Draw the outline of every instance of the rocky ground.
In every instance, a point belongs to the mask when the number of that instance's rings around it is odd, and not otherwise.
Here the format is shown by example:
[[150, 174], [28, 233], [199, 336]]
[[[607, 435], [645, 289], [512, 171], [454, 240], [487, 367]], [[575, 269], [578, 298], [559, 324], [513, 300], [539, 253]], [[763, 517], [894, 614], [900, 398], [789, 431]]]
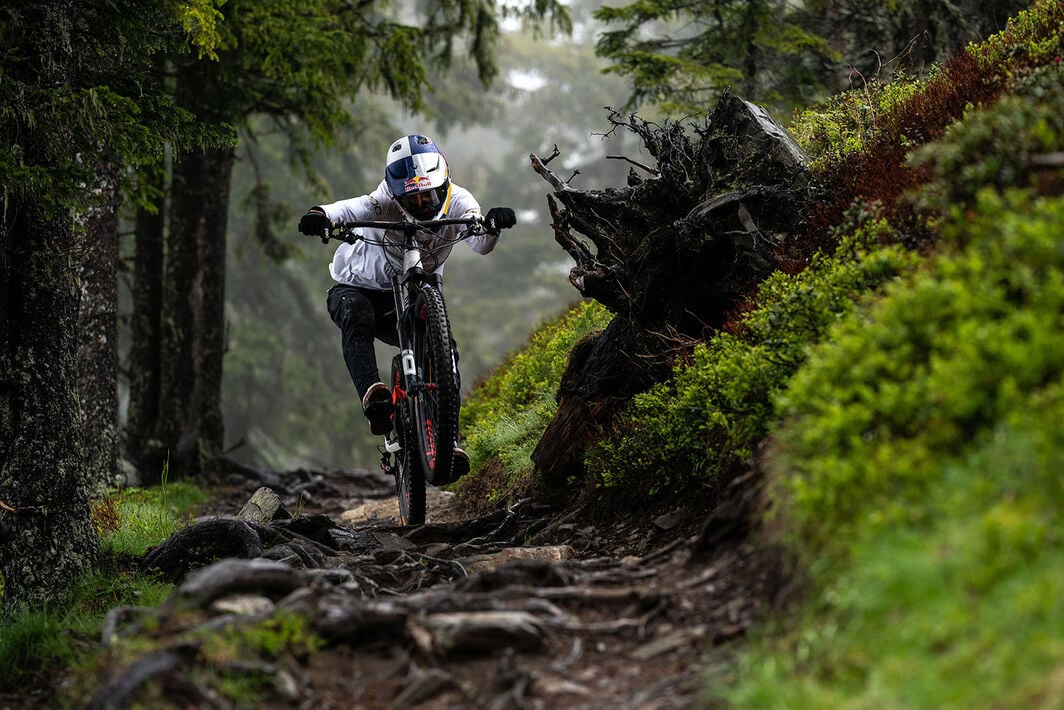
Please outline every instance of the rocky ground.
[[[756, 488], [753, 474], [736, 481], [714, 509], [693, 498], [638, 515], [589, 514], [585, 508], [554, 509], [525, 502], [477, 518], [461, 519], [452, 493], [431, 490], [427, 525], [401, 529], [390, 481], [373, 472], [297, 472], [232, 482], [183, 542], [173, 538], [145, 559], [181, 582], [168, 602], [156, 609], [117, 609], [109, 616], [104, 640], [125, 639], [144, 651], [117, 656], [100, 673], [100, 684], [89, 707], [231, 708], [222, 679], [245, 676], [257, 694], [249, 708], [675, 708], [714, 704], [706, 690], [727, 672], [729, 659], [750, 626], [762, 618], [780, 591], [777, 562], [750, 543], [748, 519]], [[328, 645], [314, 653], [246, 655], [220, 650], [204, 632], [245, 626], [290, 611], [302, 613]], [[230, 558], [188, 572], [194, 555]]]

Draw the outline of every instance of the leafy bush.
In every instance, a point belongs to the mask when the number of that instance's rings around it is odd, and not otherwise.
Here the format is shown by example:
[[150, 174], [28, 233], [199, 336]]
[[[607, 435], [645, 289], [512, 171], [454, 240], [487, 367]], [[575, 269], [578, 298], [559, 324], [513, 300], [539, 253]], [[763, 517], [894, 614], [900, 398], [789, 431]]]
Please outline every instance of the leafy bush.
[[[814, 576], [803, 619], [774, 629], [745, 655], [724, 698], [734, 707], [1021, 707], [1050, 704], [1060, 698], [1054, 679], [1064, 657], [1064, 538], [1058, 530], [1064, 503], [1060, 474], [1064, 457], [1064, 366], [1059, 345], [1064, 327], [1064, 201], [1060, 196], [1061, 170], [1031, 170], [1031, 155], [1060, 150], [1060, 67], [1064, 3], [1041, 2], [1011, 21], [1006, 31], [966, 51], [984, 77], [970, 76], [971, 83], [1016, 90], [996, 104], [970, 97], [964, 120], [949, 127], [940, 141], [919, 150], [908, 165], [933, 179], [916, 194], [916, 203], [941, 215], [930, 225], [942, 235], [941, 253], [918, 271], [889, 285], [882, 299], [847, 316], [827, 334], [776, 401], [780, 415], [788, 417], [774, 463], [779, 519]], [[946, 87], [968, 97], [967, 80]]]
[[926, 488], [918, 507], [926, 525], [884, 528], [854, 546], [849, 564], [825, 582], [819, 607], [801, 624], [801, 631], [776, 643], [761, 640], [739, 666], [739, 684], [726, 694], [733, 707], [953, 707], [976, 708], [1052, 706], [1060, 697], [1055, 679], [1064, 655], [1064, 541], [1059, 524], [1064, 508], [1060, 472], [1064, 467], [1064, 390], [1055, 383], [977, 439], [979, 444], [950, 464], [941, 459], [941, 469]]
[[1023, 80], [1015, 91], [989, 107], [969, 112], [965, 119], [948, 128], [942, 139], [915, 151], [910, 158], [910, 165], [930, 167], [936, 178], [919, 190], [918, 201], [923, 208], [943, 212], [951, 206], [970, 203], [979, 189], [987, 187], [1003, 190], [1009, 187], [1027, 187], [1050, 179], [1060, 180], [1060, 171], [1038, 170], [1031, 162], [1035, 156], [1064, 150], [1064, 66], [1055, 64], [1038, 69]]
[[910, 201], [899, 199], [904, 193], [919, 189], [928, 178], [927, 167], [907, 163], [908, 152], [941, 138], [945, 130], [974, 107], [989, 105], [1023, 81], [1037, 67], [1056, 63], [1064, 50], [1064, 5], [1057, 0], [1042, 0], [1010, 21], [1005, 31], [980, 44], [970, 46], [919, 84], [902, 83], [897, 89], [873, 86], [866, 90], [855, 90], [797, 115], [792, 131], [813, 155], [817, 178], [823, 188], [801, 231], [786, 245], [788, 259], [799, 263], [817, 248], [831, 248], [831, 233], [855, 202], [880, 203], [884, 214], [914, 244], [934, 241], [936, 230], [913, 212]]
[[528, 345], [502, 365], [485, 381], [475, 388], [461, 409], [461, 420], [465, 446], [470, 454], [474, 468], [479, 468], [491, 457], [499, 457], [510, 477], [519, 477], [531, 472], [532, 465], [529, 456], [545, 426], [556, 410], [555, 396], [572, 347], [579, 340], [607, 325], [612, 316], [596, 301], [583, 301], [553, 321], [542, 326], [530, 337]]
[[924, 514], [919, 504], [930, 485], [940, 475], [943, 461], [959, 453], [1004, 419], [1027, 406], [1031, 395], [1064, 376], [1060, 349], [1064, 292], [1064, 198], [1033, 198], [1012, 191], [1005, 198], [984, 191], [973, 212], [958, 213], [944, 231], [946, 241], [967, 246], [935, 258], [929, 267], [890, 287], [881, 303], [840, 323], [792, 381], [790, 388], [779, 399], [780, 410], [790, 421], [782, 439], [792, 457], [793, 472], [781, 481], [791, 504], [790, 512], [805, 544], [813, 548], [845, 546], [858, 533], [865, 535], [902, 521], [914, 522]]
[[895, 76], [883, 81], [874, 78], [859, 88], [855, 88], [836, 94], [825, 101], [799, 111], [794, 115], [789, 130], [804, 150], [814, 158], [811, 167], [815, 172], [848, 154], [860, 151], [877, 133], [881, 123], [897, 104], [909, 98], [921, 87], [921, 83], [907, 77]]
[[1010, 81], [1017, 77], [1021, 77], [1033, 67], [1039, 67], [1058, 61], [1064, 48], [1064, 33], [1060, 30], [1064, 22], [1064, 5], [1057, 0], [1035, 0], [1028, 9], [1010, 18], [1005, 30], [990, 37], [986, 41], [969, 46], [966, 51], [979, 59], [981, 67], [988, 73], [1005, 75]]
[[880, 220], [865, 223], [844, 240], [835, 256], [819, 255], [809, 269], [793, 277], [778, 272], [761, 286], [758, 299], [761, 306], [747, 315], [737, 335], [723, 331], [695, 348], [689, 361], [677, 367], [672, 379], [636, 396], [615, 421], [614, 434], [593, 448], [588, 457], [588, 467], [607, 487], [637, 480], [655, 490], [685, 486], [693, 477], [713, 482], [751, 454], [773, 420], [772, 398], [804, 359], [806, 346], [821, 339], [830, 324], [853, 307], [854, 301], [905, 270], [916, 258], [897, 247], [879, 248], [880, 241], [891, 241], [889, 226]]

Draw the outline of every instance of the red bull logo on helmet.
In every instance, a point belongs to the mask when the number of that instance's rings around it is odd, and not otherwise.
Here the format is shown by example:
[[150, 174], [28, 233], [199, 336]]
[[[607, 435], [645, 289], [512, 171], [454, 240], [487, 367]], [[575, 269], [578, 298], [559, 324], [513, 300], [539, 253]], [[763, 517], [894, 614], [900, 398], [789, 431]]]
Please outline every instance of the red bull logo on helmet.
[[415, 176], [404, 181], [404, 193], [415, 192], [431, 186], [431, 179], [426, 176]]

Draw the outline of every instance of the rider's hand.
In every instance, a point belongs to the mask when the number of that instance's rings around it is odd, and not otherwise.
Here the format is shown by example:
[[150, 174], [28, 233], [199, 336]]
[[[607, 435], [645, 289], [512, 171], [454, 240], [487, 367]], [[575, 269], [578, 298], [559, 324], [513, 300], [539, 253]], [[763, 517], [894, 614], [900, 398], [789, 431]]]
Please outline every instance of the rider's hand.
[[332, 224], [329, 219], [319, 207], [313, 207], [304, 214], [299, 221], [298, 230], [301, 234], [323, 237]]
[[516, 225], [516, 217], [513, 209], [505, 207], [495, 207], [488, 210], [485, 216], [485, 223], [489, 232], [497, 234], [503, 229], [509, 229]]

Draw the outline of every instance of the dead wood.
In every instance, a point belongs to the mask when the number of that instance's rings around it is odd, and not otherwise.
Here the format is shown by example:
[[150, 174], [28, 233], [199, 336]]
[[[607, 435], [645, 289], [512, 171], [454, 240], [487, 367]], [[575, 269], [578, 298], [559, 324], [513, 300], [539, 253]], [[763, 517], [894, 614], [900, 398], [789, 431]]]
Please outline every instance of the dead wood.
[[409, 630], [415, 641], [424, 652], [444, 656], [454, 653], [471, 653], [496, 650], [500, 648], [531, 648], [541, 646], [547, 638], [547, 628], [537, 615], [524, 611], [507, 610], [503, 611], [479, 611], [417, 615], [411, 619]]
[[283, 502], [275, 492], [266, 486], [257, 489], [236, 517], [237, 519], [264, 525], [277, 518], [290, 518], [291, 516], [285, 507]]

